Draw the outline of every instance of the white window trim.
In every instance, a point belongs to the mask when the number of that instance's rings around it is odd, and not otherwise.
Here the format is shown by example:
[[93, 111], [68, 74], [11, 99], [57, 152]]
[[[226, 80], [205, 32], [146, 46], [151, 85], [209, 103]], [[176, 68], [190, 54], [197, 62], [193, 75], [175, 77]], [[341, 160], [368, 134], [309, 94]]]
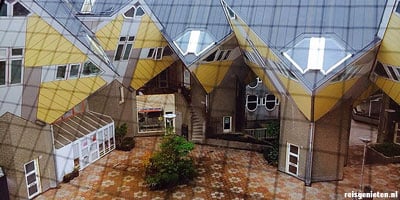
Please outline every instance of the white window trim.
[[[286, 166], [286, 172], [289, 174], [296, 176], [298, 176], [299, 165], [298, 165], [299, 163], [300, 147], [296, 145], [289, 143], [287, 143]], [[297, 158], [297, 164], [291, 166], [295, 166], [296, 168], [296, 172], [295, 174], [290, 172], [289, 169], [289, 165], [291, 165], [290, 160], [291, 159], [289, 159], [291, 155]], [[298, 153], [297, 155], [293, 153], [290, 152], [290, 147], [293, 146], [294, 146], [298, 148]]]
[[[232, 131], [232, 116], [223, 116], [222, 129], [223, 127], [223, 133], [231, 133]], [[229, 129], [225, 129], [224, 124], [225, 126], [225, 118], [229, 118]]]
[[121, 85], [121, 87], [119, 87], [120, 93], [120, 99], [119, 104], [123, 104], [125, 101], [124, 89]]
[[[269, 111], [274, 111], [279, 104], [279, 102], [276, 96], [272, 94], [266, 94], [264, 98], [265, 99], [265, 103], [264, 105], [266, 110]], [[267, 103], [274, 103], [274, 107], [270, 109], [268, 108], [267, 107]], [[273, 95], [275, 98], [272, 100], [267, 100], [267, 95]]]
[[[129, 19], [141, 19], [146, 13], [143, 7], [139, 5], [140, 6], [135, 7], [137, 6], [128, 7], [130, 8], [128, 9], [127, 10], [122, 13], [124, 14], [122, 14], [124, 18]], [[134, 9], [133, 17], [127, 16], [125, 14], [127, 11], [131, 9], [131, 8], [135, 8]], [[139, 8], [143, 10], [144, 14], [140, 16], [138, 14], [137, 16], [137, 11]]]
[[[0, 57], [0, 61], [5, 61], [5, 83], [4, 85], [0, 85], [0, 87], [11, 86], [20, 85], [23, 83], [24, 71], [24, 57], [25, 49], [22, 47], [15, 47], [13, 48], [0, 48], [0, 50], [4, 50], [5, 52], [5, 56], [1, 58]], [[11, 83], [12, 63], [13, 60], [21, 60], [21, 75], [20, 79], [21, 81], [17, 83]], [[12, 54], [12, 50], [14, 49], [22, 49], [22, 55], [13, 56]]]
[[395, 123], [394, 137], [393, 142], [397, 144], [400, 144], [400, 140], [399, 142], [396, 141], [397, 137], [400, 137], [400, 135], [397, 134], [400, 134], [400, 123], [398, 122]]
[[[40, 172], [38, 163], [38, 159], [34, 159], [34, 160], [28, 162], [24, 164], [25, 184], [26, 182], [28, 198], [30, 199], [36, 196], [42, 192], [40, 176]], [[38, 191], [36, 193], [29, 195], [29, 187], [27, 177], [35, 172], [36, 176], [36, 183]], [[34, 164], [34, 170], [32, 172], [28, 173], [26, 171], [26, 165], [32, 162], [33, 162]]]
[[[68, 64], [67, 69], [67, 75], [66, 79], [74, 79], [80, 78], [82, 67], [83, 66], [79, 63], [75, 63], [71, 64]], [[71, 78], [71, 72], [72, 66], [75, 66], [78, 65], [78, 73], [76, 77], [73, 77]]]
[[262, 81], [258, 76], [256, 79], [257, 84], [254, 86], [250, 86], [250, 84], [247, 85], [248, 88], [252, 89], [257, 88], [260, 83], [262, 83]]
[[[258, 99], [259, 97], [256, 95], [247, 95], [246, 98], [246, 110], [250, 111], [248, 112], [253, 112], [257, 110], [258, 106]], [[256, 96], [257, 98], [255, 101], [250, 101], [250, 103], [256, 103], [256, 108], [252, 110], [248, 108], [248, 102], [249, 104], [248, 97], [251, 96]]]
[[[131, 55], [133, 47], [134, 41], [135, 43], [136, 37], [131, 35], [129, 36], [124, 36], [120, 36], [117, 46], [116, 50], [115, 51], [113, 59], [114, 62], [124, 62], [128, 61]], [[127, 47], [130, 43], [132, 46], [130, 50], [129, 51], [128, 59], [124, 59], [125, 52]], [[116, 61], [117, 52], [117, 48], [118, 50], [119, 45], [123, 45], [120, 57]], [[131, 37], [135, 38], [131, 41], [129, 41], [129, 38]], [[125, 37], [125, 40], [123, 41], [120, 40], [122, 39], [120, 38]]]

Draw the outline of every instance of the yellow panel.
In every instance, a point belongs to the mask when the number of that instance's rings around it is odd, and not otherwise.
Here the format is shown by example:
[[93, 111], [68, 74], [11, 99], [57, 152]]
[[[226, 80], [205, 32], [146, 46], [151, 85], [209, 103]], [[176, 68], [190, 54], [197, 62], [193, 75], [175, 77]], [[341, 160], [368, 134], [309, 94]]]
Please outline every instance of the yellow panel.
[[314, 110], [314, 117], [315, 121], [316, 121], [330, 111], [343, 96], [359, 79], [360, 78], [354, 78], [346, 81], [340, 82], [331, 83], [321, 90], [315, 95]]
[[100, 44], [103, 48], [105, 50], [110, 50], [108, 51], [114, 50], [116, 49], [119, 39], [123, 23], [123, 17], [124, 16], [120, 15], [117, 17], [112, 21], [98, 31], [96, 32], [96, 36], [98, 39]]
[[87, 60], [87, 56], [81, 51], [76, 47], [61, 34], [42, 19], [38, 16], [34, 15], [28, 18], [26, 40], [26, 46], [24, 64], [27, 67], [31, 67], [71, 63], [78, 63], [83, 62]]
[[52, 123], [60, 117], [65, 113], [81, 102], [101, 87], [105, 85], [107, 82], [100, 77], [89, 77], [83, 78], [70, 80], [56, 81], [44, 83], [40, 86], [38, 108], [37, 118], [48, 123]]
[[137, 34], [135, 40], [134, 48], [148, 48], [159, 47], [163, 47], [168, 45], [167, 41], [165, 40], [160, 31], [148, 15], [144, 15], [141, 20]]
[[230, 67], [232, 63], [232, 61], [224, 61], [222, 62], [216, 62], [201, 64], [194, 70], [194, 73], [206, 91], [208, 93], [209, 93], [217, 86], [221, 83]]
[[164, 56], [162, 60], [144, 59], [140, 59], [137, 64], [136, 67], [131, 84], [132, 87], [137, 90], [160, 73], [161, 72], [171, 65], [175, 60], [170, 56]]
[[400, 17], [396, 14], [392, 14], [392, 15], [389, 22], [388, 27], [385, 33], [384, 38], [381, 45], [378, 56], [378, 60], [382, 62], [383, 63], [398, 66], [400, 66], [400, 31], [399, 26], [400, 28]]
[[237, 19], [230, 19], [232, 28], [235, 34], [242, 49], [253, 52], [252, 48], [251, 48], [246, 40], [247, 36], [254, 44], [260, 55], [273, 61], [277, 61], [279, 60], [275, 54], [271, 51], [265, 42], [261, 40], [253, 30], [249, 27], [247, 25], [240, 17], [235, 18]]
[[300, 111], [303, 113], [308, 120], [311, 120], [311, 95], [303, 86], [300, 82], [293, 80], [281, 75], [278, 75], [279, 79], [290, 95]]
[[398, 104], [400, 104], [400, 82], [396, 82], [392, 80], [387, 79], [380, 77], [378, 77], [375, 83], [380, 88], [389, 96]]

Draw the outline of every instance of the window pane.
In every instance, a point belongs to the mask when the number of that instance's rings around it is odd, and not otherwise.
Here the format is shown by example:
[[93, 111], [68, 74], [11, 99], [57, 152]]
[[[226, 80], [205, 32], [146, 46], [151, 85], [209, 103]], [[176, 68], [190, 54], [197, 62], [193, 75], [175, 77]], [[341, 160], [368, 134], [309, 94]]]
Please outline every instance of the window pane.
[[121, 42], [126, 41], [126, 37], [120, 37], [120, 40], [118, 41], [123, 41]]
[[149, 49], [149, 51], [147, 57], [148, 58], [152, 58], [154, 54], [155, 49], [153, 48]]
[[27, 175], [27, 179], [26, 177], [27, 181], [28, 185], [36, 181], [36, 173], [32, 173], [34, 174], [30, 174], [28, 177]]
[[293, 145], [290, 145], [290, 152], [294, 154], [298, 155], [298, 147]]
[[116, 61], [121, 59], [122, 52], [123, 50], [123, 46], [125, 45], [119, 44], [117, 48], [116, 55], [115, 54], [115, 59], [113, 60], [117, 60]]
[[12, 56], [22, 56], [23, 54], [23, 49], [21, 48], [14, 48], [16, 49], [12, 49]]
[[298, 158], [292, 155], [290, 155], [289, 158], [289, 162], [297, 165], [298, 161]]
[[223, 59], [224, 60], [228, 59], [229, 56], [231, 52], [231, 50], [227, 50], [229, 51], [226, 51], [226, 53]]
[[130, 36], [129, 38], [128, 36], [128, 41], [133, 41], [135, 37], [134, 36]]
[[214, 61], [216, 53], [218, 52], [216, 51], [213, 52], [213, 53], [208, 56], [205, 60], [205, 61], [209, 62]]
[[139, 17], [144, 15], [144, 10], [140, 7], [138, 7], [136, 13], [136, 15], [134, 16]]
[[0, 85], [5, 85], [6, 67], [6, 62], [4, 61], [0, 61]]
[[173, 54], [173, 52], [169, 46], [167, 46], [164, 48], [163, 55], [164, 56], [169, 56]]
[[132, 18], [134, 14], [135, 10], [136, 9], [132, 7], [132, 8], [125, 12], [124, 15], [125, 17], [129, 17]]
[[65, 77], [66, 70], [66, 66], [58, 66], [56, 75], [56, 79], [64, 79]]
[[38, 192], [38, 187], [35, 183], [34, 185], [30, 186], [28, 190], [29, 191], [29, 195], [32, 195]]
[[1, 5], [0, 12], [0, 16], [7, 16], [7, 5], [9, 4], [4, 3], [2, 7]]
[[156, 54], [156, 59], [158, 59], [158, 60], [162, 58], [162, 56], [163, 48], [158, 48]]
[[128, 59], [132, 48], [132, 44], [127, 44], [126, 47], [123, 58], [123, 60], [127, 60]]
[[387, 66], [388, 69], [394, 80], [398, 81], [399, 80], [395, 73], [393, 68], [391, 66]]
[[26, 16], [30, 13], [23, 5], [18, 2], [14, 4], [13, 9], [13, 16]]
[[28, 173], [34, 170], [35, 169], [34, 162], [34, 161], [31, 162], [25, 165], [25, 172]]
[[390, 78], [389, 77], [384, 68], [382, 64], [383, 63], [377, 62], [377, 64], [375, 68], [375, 71], [374, 72], [378, 75], [386, 78]]
[[250, 95], [246, 98], [248, 98], [248, 102], [252, 101], [251, 102], [257, 101], [258, 97], [255, 95]]
[[70, 73], [69, 77], [74, 77], [72, 78], [77, 77], [78, 77], [79, 73], [79, 65], [71, 65], [70, 68]]
[[220, 52], [217, 59], [218, 61], [222, 60], [222, 59], [224, 52], [225, 51], [220, 51]]
[[101, 72], [100, 69], [91, 62], [86, 62], [84, 65], [82, 72], [82, 75], [86, 76], [87, 75], [95, 75], [100, 73]]
[[289, 172], [295, 174], [297, 174], [297, 167], [290, 165], [289, 166]]
[[11, 77], [10, 83], [12, 84], [21, 83], [22, 66], [22, 60], [12, 60], [11, 63]]

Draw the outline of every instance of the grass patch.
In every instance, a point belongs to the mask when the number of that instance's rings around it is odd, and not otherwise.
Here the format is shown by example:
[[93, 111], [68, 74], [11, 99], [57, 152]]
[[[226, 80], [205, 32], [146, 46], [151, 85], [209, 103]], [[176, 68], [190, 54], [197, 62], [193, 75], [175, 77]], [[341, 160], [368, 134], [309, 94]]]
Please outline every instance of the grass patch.
[[379, 152], [388, 157], [391, 157], [400, 156], [400, 145], [399, 145], [392, 143], [382, 143], [380, 144], [376, 144], [372, 145], [372, 148]]

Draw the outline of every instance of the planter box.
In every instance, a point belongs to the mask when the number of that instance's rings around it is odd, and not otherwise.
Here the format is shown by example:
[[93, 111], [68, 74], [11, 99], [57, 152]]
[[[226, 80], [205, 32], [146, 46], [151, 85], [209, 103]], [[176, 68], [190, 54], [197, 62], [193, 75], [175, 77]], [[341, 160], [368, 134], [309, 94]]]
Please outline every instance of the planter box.
[[373, 147], [368, 146], [367, 148], [366, 155], [366, 164], [385, 164], [396, 163], [400, 163], [400, 156], [390, 157], [388, 157], [379, 152], [372, 148]]

